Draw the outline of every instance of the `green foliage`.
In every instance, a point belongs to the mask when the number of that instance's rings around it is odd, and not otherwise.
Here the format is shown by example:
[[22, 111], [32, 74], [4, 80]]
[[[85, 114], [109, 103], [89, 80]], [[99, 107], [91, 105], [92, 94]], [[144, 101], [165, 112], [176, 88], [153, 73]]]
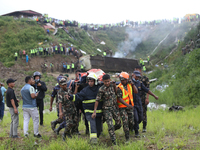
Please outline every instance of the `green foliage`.
[[14, 57], [14, 53], [17, 52], [19, 53], [19, 49], [23, 50], [25, 49], [29, 54], [30, 49], [38, 46], [38, 43], [47, 40], [47, 42], [51, 42], [52, 38], [48, 37], [45, 32], [43, 28], [42, 28], [33, 21], [28, 20], [30, 19], [21, 18], [23, 19], [14, 20], [13, 17], [7, 17], [1, 16], [0, 19], [0, 28], [1, 26], [0, 35], [0, 41], [1, 41], [0, 45], [0, 49], [1, 61], [8, 67], [9, 67], [13, 64]]

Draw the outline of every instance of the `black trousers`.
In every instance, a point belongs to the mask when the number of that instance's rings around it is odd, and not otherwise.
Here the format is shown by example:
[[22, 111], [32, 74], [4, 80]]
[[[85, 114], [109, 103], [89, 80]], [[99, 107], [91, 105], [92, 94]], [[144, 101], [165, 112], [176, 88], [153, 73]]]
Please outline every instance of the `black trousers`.
[[37, 105], [37, 106], [39, 109], [40, 121], [40, 125], [43, 125], [43, 116], [44, 104], [43, 99], [36, 99]]
[[[86, 117], [82, 104], [82, 102], [79, 102], [79, 103], [75, 105], [77, 110], [77, 117], [79, 118], [80, 117], [79, 110], [81, 110], [81, 111], [84, 115], [85, 120], [85, 124], [86, 130], [89, 130], [89, 127], [88, 122], [86, 118]], [[76, 130], [78, 130], [79, 123], [78, 126], [77, 125]]]

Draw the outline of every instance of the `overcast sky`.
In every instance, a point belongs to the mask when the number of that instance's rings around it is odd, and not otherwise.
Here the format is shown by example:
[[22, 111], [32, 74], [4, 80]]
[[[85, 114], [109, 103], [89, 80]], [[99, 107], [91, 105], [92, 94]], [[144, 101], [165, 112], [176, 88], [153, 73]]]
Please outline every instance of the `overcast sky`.
[[0, 15], [15, 11], [24, 10], [32, 10], [43, 14], [46, 13], [51, 17], [64, 20], [66, 19], [78, 21], [82, 23], [116, 23], [127, 19], [135, 21], [141, 21], [159, 19], [171, 19], [174, 17], [182, 17], [186, 14], [191, 13], [200, 13], [200, 0], [164, 0], [166, 1], [158, 0], [99, 0], [53, 0], [55, 1], [47, 0], [35, 0], [31, 1], [27, 0], [0, 0]]

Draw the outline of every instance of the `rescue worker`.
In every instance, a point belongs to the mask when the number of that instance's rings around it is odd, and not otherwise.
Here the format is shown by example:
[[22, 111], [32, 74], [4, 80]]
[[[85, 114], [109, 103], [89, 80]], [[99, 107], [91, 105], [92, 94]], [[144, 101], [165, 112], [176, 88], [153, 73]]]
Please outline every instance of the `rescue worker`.
[[147, 67], [143, 66], [143, 71], [146, 72], [146, 68]]
[[104, 57], [106, 57], [106, 51], [104, 51], [103, 54]]
[[142, 66], [142, 59], [140, 57], [140, 66]]
[[14, 57], [15, 55], [15, 61], [17, 61], [18, 53], [16, 51]]
[[72, 62], [71, 66], [72, 74], [74, 72], [74, 68], [75, 66], [73, 62]]
[[[143, 131], [141, 132], [146, 132], [147, 120], [147, 106], [149, 103], [149, 94], [144, 92], [145, 91], [141, 91], [140, 97], [142, 102], [143, 112]], [[135, 71], [139, 71], [141, 76], [139, 80], [143, 82], [141, 83], [143, 83], [145, 87], [149, 89], [150, 85], [149, 78], [142, 74], [142, 71], [141, 66], [136, 66]]]
[[[119, 110], [117, 105], [117, 101], [116, 96], [117, 92], [116, 83], [114, 82], [113, 81], [111, 85], [111, 80], [109, 75], [107, 74], [106, 73], [103, 77], [103, 81], [104, 85], [100, 87], [97, 95], [95, 104], [94, 108], [94, 112], [92, 115], [93, 120], [96, 116], [98, 105], [101, 102], [99, 101], [103, 101], [103, 107], [102, 105], [103, 114], [105, 118], [106, 122], [108, 126], [108, 131], [113, 144], [116, 145], [116, 138], [115, 133], [114, 131], [121, 128], [121, 122]], [[113, 125], [113, 118], [115, 121], [115, 125]]]
[[134, 123], [134, 115], [133, 108], [134, 104], [133, 99], [133, 93], [138, 93], [136, 86], [130, 83], [128, 83], [129, 78], [129, 74], [126, 72], [121, 72], [121, 74], [119, 76], [121, 83], [116, 87], [118, 87], [117, 92], [117, 101], [121, 118], [122, 118], [123, 126], [123, 128], [125, 135], [126, 142], [130, 141], [129, 140], [129, 128], [133, 129]]
[[56, 44], [55, 48], [55, 52], [57, 55], [58, 51], [58, 48]]
[[50, 63], [51, 72], [53, 72], [54, 65], [52, 64], [54, 63]]
[[61, 88], [60, 89], [58, 92], [58, 96], [59, 112], [59, 118], [61, 119], [65, 118], [66, 123], [65, 130], [63, 136], [63, 140], [65, 141], [67, 135], [68, 138], [72, 138], [71, 133], [75, 127], [78, 121], [76, 109], [74, 104], [75, 103], [70, 100], [69, 101], [69, 96], [68, 96], [70, 93], [69, 89], [67, 87], [67, 80], [65, 78], [61, 78], [59, 82]]
[[149, 66], [150, 57], [148, 55], [147, 59], [148, 63]]
[[132, 76], [133, 78], [132, 77], [133, 82], [138, 89], [138, 93], [136, 94], [134, 94], [134, 123], [135, 137], [139, 137], [139, 125], [143, 119], [143, 113], [142, 102], [140, 97], [141, 91], [143, 91], [151, 95], [157, 100], [159, 98], [151, 92], [148, 88], [146, 88], [142, 82], [143, 81], [139, 81], [139, 80], [141, 76], [139, 71], [134, 71]]
[[142, 66], [144, 66], [144, 60], [142, 58]]
[[67, 64], [67, 73], [70, 73], [70, 64]]
[[83, 72], [84, 68], [84, 67], [81, 63], [81, 68], [80, 66], [81, 72]]
[[[100, 102], [96, 111], [97, 113], [96, 118], [94, 119], [90, 116], [93, 114], [94, 110], [94, 106], [96, 99], [97, 94], [100, 87], [100, 85], [98, 85], [98, 79], [95, 73], [89, 73], [88, 77], [87, 75], [88, 86], [87, 86], [84, 88], [78, 93], [74, 95], [70, 95], [70, 99], [74, 101], [82, 101], [83, 108], [86, 116], [87, 121], [89, 121], [90, 131], [90, 140], [92, 144], [95, 143], [97, 143], [97, 137], [98, 139], [102, 131], [102, 120], [101, 122], [102, 116], [102, 102]], [[78, 88], [80, 86], [76, 84], [76, 92]]]

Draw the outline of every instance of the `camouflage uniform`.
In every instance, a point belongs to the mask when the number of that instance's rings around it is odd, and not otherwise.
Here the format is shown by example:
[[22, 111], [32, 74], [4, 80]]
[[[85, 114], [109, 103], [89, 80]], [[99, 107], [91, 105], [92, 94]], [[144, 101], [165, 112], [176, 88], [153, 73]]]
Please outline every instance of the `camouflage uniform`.
[[[66, 98], [66, 97], [64, 96], [69, 94], [69, 91], [65, 91], [61, 88], [58, 92], [58, 104], [60, 103], [62, 104], [63, 112], [66, 123], [65, 131], [65, 135], [70, 135], [71, 131], [75, 128], [78, 123], [78, 119], [76, 114], [77, 114], [75, 105], [74, 104], [74, 103]], [[61, 81], [63, 79], [62, 77]]]
[[[132, 129], [133, 129], [134, 123], [134, 114], [133, 109], [130, 109], [127, 107], [123, 108], [119, 108], [120, 115], [122, 119], [123, 124], [123, 128], [125, 135], [126, 140], [130, 139], [129, 138], [129, 128]], [[117, 91], [117, 96], [118, 98], [122, 98], [123, 95], [121, 90], [119, 87]], [[124, 85], [124, 89], [127, 91], [128, 91], [127, 86], [128, 85]]]
[[[145, 103], [146, 97], [146, 93], [143, 91], [141, 91], [140, 95], [142, 103], [143, 111], [143, 128], [147, 129], [146, 128], [147, 122], [147, 113], [146, 115], [147, 109], [147, 105]], [[142, 81], [145, 87], [149, 89], [149, 84], [150, 86], [149, 79], [149, 78], [145, 76], [141, 76], [140, 81]]]
[[[117, 104], [116, 95], [114, 89], [114, 87], [111, 83], [109, 87], [107, 87], [104, 85], [101, 87], [100, 88], [97, 95], [96, 100], [97, 101], [103, 100], [103, 107], [102, 105], [103, 114], [105, 118], [106, 122], [108, 126], [109, 135], [110, 135], [112, 142], [115, 142], [116, 140], [115, 132], [114, 131], [121, 128], [121, 124], [120, 115]], [[113, 127], [113, 118], [115, 120], [115, 124]]]

